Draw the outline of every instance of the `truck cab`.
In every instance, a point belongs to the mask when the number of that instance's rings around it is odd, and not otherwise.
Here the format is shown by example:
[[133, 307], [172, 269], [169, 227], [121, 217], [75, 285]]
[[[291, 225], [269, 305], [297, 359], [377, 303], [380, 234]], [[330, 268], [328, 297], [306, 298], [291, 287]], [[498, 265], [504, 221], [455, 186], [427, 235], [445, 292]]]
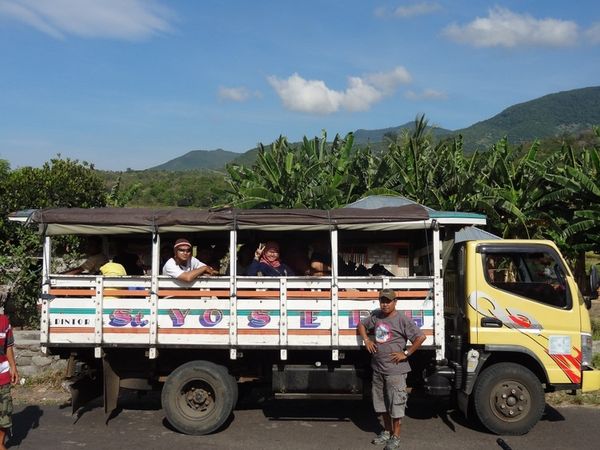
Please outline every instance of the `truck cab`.
[[446, 311], [450, 344], [449, 355], [460, 368], [462, 378], [457, 390], [458, 403], [462, 410], [476, 415], [487, 428], [499, 434], [523, 434], [530, 430], [544, 412], [544, 392], [581, 389], [585, 392], [600, 389], [599, 371], [592, 369], [592, 345], [591, 324], [586, 305], [571, 272], [555, 244], [549, 241], [523, 240], [466, 241], [454, 250], [455, 259], [446, 274], [447, 282], [452, 285], [454, 292], [449, 292]]

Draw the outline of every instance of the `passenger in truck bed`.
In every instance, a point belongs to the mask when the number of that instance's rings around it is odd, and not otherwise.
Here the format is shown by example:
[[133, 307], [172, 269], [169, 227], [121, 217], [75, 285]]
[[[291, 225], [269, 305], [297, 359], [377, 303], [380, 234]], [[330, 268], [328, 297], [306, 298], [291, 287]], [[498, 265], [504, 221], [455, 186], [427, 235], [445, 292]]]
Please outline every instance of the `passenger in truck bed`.
[[264, 244], [260, 243], [256, 250], [254, 259], [247, 270], [247, 275], [252, 276], [294, 276], [295, 274], [293, 270], [286, 264], [280, 261], [280, 248], [278, 243], [273, 241], [269, 241]]
[[92, 236], [87, 239], [87, 246], [86, 250], [87, 258], [80, 266], [68, 270], [62, 273], [67, 275], [90, 274], [94, 275], [99, 273], [100, 267], [109, 261], [108, 257], [102, 252], [102, 241], [100, 237]]
[[329, 276], [331, 273], [331, 255], [328, 242], [322, 240], [318, 240], [311, 245], [312, 249], [310, 260], [310, 275], [317, 276]]
[[144, 275], [143, 264], [138, 255], [130, 251], [128, 243], [124, 240], [117, 241], [118, 249], [115, 256], [113, 258], [113, 262], [117, 263], [122, 265], [126, 271], [127, 275]]
[[190, 282], [203, 275], [219, 275], [218, 271], [195, 258], [191, 255], [192, 247], [190, 243], [187, 239], [179, 238], [174, 245], [174, 256], [167, 261], [163, 267], [162, 274], [167, 275], [182, 281]]

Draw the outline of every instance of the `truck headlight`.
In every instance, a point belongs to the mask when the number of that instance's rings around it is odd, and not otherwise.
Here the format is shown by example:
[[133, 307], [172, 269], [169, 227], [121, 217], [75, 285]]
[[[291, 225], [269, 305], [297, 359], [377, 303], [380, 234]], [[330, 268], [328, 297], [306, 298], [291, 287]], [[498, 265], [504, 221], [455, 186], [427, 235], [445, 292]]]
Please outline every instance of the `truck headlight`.
[[581, 364], [583, 368], [583, 366], [592, 367], [593, 347], [593, 342], [591, 334], [581, 334], [582, 344], [581, 346], [582, 350], [582, 360]]

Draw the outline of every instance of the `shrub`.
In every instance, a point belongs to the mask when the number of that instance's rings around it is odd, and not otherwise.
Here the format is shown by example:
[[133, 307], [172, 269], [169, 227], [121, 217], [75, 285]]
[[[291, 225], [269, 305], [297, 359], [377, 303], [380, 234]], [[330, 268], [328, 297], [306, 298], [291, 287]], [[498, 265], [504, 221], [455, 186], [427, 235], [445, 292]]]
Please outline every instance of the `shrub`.
[[592, 319], [591, 323], [592, 327], [592, 336], [593, 340], [600, 340], [600, 320], [596, 319]]

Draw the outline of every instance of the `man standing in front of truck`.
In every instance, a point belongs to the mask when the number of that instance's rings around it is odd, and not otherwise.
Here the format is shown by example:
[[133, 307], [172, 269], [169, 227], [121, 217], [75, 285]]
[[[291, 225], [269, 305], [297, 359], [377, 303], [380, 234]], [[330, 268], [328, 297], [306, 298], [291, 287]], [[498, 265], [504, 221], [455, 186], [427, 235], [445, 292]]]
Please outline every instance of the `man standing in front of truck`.
[[[376, 413], [383, 415], [384, 430], [371, 443], [376, 444], [386, 444], [385, 450], [392, 450], [400, 447], [400, 440], [401, 420], [404, 415], [407, 398], [406, 385], [407, 373], [411, 370], [407, 359], [422, 345], [426, 338], [424, 334], [414, 322], [396, 309], [396, 295], [394, 289], [382, 289], [379, 294], [380, 309], [376, 309], [358, 325], [358, 331], [364, 342], [366, 349], [373, 355], [371, 364], [373, 371], [372, 389], [373, 405]], [[374, 329], [374, 340], [370, 339], [367, 333]], [[409, 340], [412, 344], [411, 349], [405, 348]]]

